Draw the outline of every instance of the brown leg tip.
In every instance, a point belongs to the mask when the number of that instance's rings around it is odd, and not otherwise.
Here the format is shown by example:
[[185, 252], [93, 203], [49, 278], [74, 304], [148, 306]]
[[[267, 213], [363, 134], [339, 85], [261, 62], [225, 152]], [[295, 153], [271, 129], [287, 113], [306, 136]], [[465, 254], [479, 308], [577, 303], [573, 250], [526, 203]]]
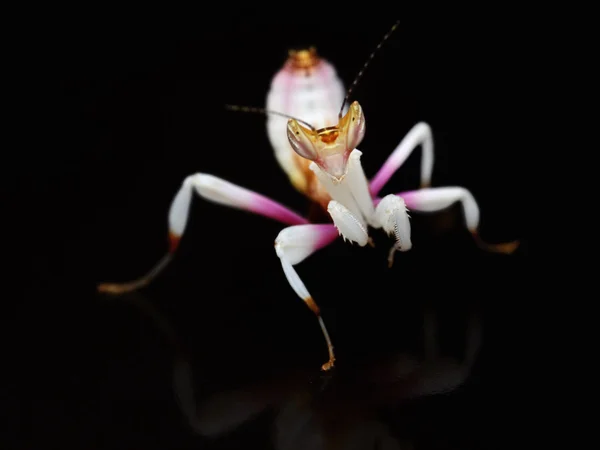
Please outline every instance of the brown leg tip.
[[305, 299], [305, 302], [311, 311], [317, 316], [321, 315], [320, 314], [320, 309], [313, 299], [312, 297], [309, 297]]
[[115, 294], [116, 295], [135, 291], [148, 285], [169, 263], [173, 257], [173, 253], [167, 253], [155, 266], [148, 274], [136, 280], [122, 283], [102, 283], [97, 286], [98, 293]]
[[490, 244], [483, 241], [476, 232], [471, 232], [478, 246], [482, 249], [491, 252], [505, 254], [511, 254], [516, 251], [520, 244], [520, 241], [516, 240], [511, 242], [496, 244]]
[[181, 236], [176, 234], [172, 232], [169, 232], [168, 238], [169, 244], [169, 253], [174, 253], [178, 247], [181, 237]]
[[119, 286], [114, 284], [106, 283], [102, 283], [97, 286], [97, 290], [99, 293], [110, 294], [115, 294], [119, 293]]
[[334, 365], [335, 359], [330, 359], [329, 361], [322, 365], [321, 370], [326, 372], [329, 371], [334, 368]]
[[105, 294], [118, 295], [132, 291], [134, 288], [127, 284], [107, 283], [102, 283], [97, 286], [97, 292]]
[[512, 242], [493, 245], [494, 249], [493, 251], [506, 254], [511, 254], [516, 251], [520, 244], [520, 241], [512, 241]]
[[395, 245], [391, 247], [388, 257], [388, 268], [391, 269], [394, 263], [394, 258], [396, 251]]

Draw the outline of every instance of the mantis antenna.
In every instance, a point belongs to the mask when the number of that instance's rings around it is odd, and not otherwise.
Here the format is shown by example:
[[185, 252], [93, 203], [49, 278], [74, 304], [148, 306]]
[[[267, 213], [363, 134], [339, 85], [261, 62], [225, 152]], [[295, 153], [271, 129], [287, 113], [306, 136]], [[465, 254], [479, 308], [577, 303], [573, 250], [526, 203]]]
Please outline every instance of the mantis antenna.
[[316, 128], [307, 122], [289, 115], [280, 112], [268, 110], [263, 108], [233, 105], [225, 105], [227, 109], [234, 111], [251, 113], [255, 113], [265, 115], [275, 115], [290, 119], [293, 119], [300, 123], [304, 125], [313, 131], [317, 131]]
[[[374, 50], [369, 56], [349, 88], [343, 101], [337, 118], [341, 119], [344, 107], [348, 101], [354, 89], [357, 85], [375, 55], [399, 25], [400, 21], [399, 19], [384, 36]], [[317, 131], [316, 128], [307, 122], [289, 115], [283, 113], [262, 108], [234, 105], [225, 105], [226, 109], [233, 111], [261, 114], [262, 115], [275, 115], [286, 118], [293, 119], [309, 128], [311, 131]]]
[[401, 20], [398, 20], [384, 36], [376, 47], [373, 51], [369, 56], [354, 80], [350, 86], [344, 99], [337, 118], [341, 119], [344, 107], [348, 101], [349, 98], [353, 90], [357, 85], [359, 81], [362, 77], [366, 69], [369, 65], [375, 55], [378, 51], [391, 35], [398, 26]]

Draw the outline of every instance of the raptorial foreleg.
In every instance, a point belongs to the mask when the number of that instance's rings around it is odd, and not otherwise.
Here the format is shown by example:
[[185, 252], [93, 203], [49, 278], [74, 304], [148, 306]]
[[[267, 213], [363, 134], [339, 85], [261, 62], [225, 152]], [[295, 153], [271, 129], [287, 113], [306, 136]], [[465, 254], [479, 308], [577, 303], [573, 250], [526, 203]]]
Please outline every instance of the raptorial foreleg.
[[332, 198], [328, 206], [328, 211], [340, 233], [345, 238], [364, 246], [368, 241], [367, 229], [369, 225], [375, 228], [379, 228], [380, 224], [377, 220], [373, 199], [369, 191], [369, 186], [360, 160], [362, 152], [354, 148], [349, 157], [347, 175], [340, 181], [335, 181], [314, 163], [309, 166]]
[[375, 212], [377, 219], [387, 234], [395, 237], [395, 242], [390, 250], [388, 258], [388, 265], [390, 268], [393, 264], [394, 256], [396, 251], [406, 252], [412, 248], [411, 233], [411, 227], [407, 208], [404, 200], [400, 197], [393, 194], [386, 195], [377, 205]]
[[344, 241], [348, 240], [362, 247], [366, 245], [369, 241], [368, 229], [366, 224], [362, 219], [362, 217], [354, 214], [342, 204], [334, 200], [330, 200], [327, 210], [330, 215], [339, 234], [343, 237]]

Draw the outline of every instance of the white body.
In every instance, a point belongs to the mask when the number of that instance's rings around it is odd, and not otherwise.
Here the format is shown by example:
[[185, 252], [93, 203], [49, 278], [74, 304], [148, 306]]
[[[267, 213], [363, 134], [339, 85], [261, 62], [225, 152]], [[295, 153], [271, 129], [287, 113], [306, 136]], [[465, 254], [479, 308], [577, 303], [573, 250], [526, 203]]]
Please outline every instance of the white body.
[[[395, 251], [408, 251], [412, 246], [408, 210], [430, 212], [441, 210], [457, 202], [462, 203], [465, 222], [478, 244], [488, 250], [509, 254], [517, 248], [519, 242], [491, 245], [483, 243], [478, 236], [479, 208], [472, 194], [460, 186], [429, 188], [434, 160], [431, 128], [425, 123], [418, 123], [407, 133], [374, 177], [367, 179], [360, 160], [362, 153], [358, 148], [346, 148], [349, 153], [346, 173], [341, 178], [295, 152], [290, 143], [288, 119], [270, 114], [267, 120], [267, 132], [277, 160], [290, 179], [295, 188], [326, 209], [333, 223], [315, 223], [270, 198], [206, 173], [195, 173], [186, 177], [172, 201], [168, 216], [169, 226], [169, 251], [149, 273], [135, 281], [124, 283], [104, 283], [98, 286], [100, 292], [116, 294], [133, 291], [145, 286], [167, 266], [177, 248], [187, 225], [192, 196], [194, 192], [205, 200], [267, 217], [286, 225], [275, 239], [275, 251], [281, 262], [283, 272], [293, 290], [316, 315], [327, 344], [330, 359], [323, 366], [323, 370], [330, 370], [335, 360], [332, 344], [317, 305], [294, 267], [319, 250], [330, 244], [340, 235], [346, 240], [365, 247], [370, 241], [369, 228], [381, 228], [395, 240], [388, 256], [390, 267]], [[339, 124], [347, 118], [360, 130], [362, 116], [353, 115], [357, 102], [343, 112], [344, 118], [338, 122], [339, 109], [345, 96], [344, 86], [332, 65], [316, 57], [314, 52], [303, 52], [289, 60], [274, 77], [267, 98], [267, 109], [292, 116], [318, 129], [335, 126], [339, 129]], [[381, 190], [416, 148], [422, 148], [421, 177], [421, 189], [379, 196]], [[240, 220], [238, 233], [245, 239], [252, 239], [252, 226], [250, 221]], [[229, 241], [223, 240], [225, 251], [235, 251], [235, 240]], [[321, 130], [323, 137], [333, 130]], [[355, 140], [347, 146], [356, 147]]]
[[[310, 124], [316, 128], [323, 128], [336, 125], [338, 121], [338, 114], [345, 95], [345, 88], [334, 67], [328, 61], [320, 60], [317, 65], [309, 71], [295, 69], [286, 64], [274, 77], [266, 99], [266, 109], [287, 114]], [[274, 115], [267, 115], [267, 132], [269, 140], [274, 150], [275, 156], [280, 166], [290, 178], [294, 186], [302, 190], [304, 169], [298, 162], [298, 157], [289, 143], [286, 132], [288, 118]]]

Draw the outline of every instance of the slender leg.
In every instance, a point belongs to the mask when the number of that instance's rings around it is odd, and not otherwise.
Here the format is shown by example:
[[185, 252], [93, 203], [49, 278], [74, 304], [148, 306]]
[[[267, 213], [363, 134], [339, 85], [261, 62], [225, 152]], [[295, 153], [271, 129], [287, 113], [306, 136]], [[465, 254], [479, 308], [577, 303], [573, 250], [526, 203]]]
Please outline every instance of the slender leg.
[[373, 197], [377, 196], [383, 187], [393, 175], [402, 165], [415, 148], [421, 145], [422, 149], [421, 174], [421, 187], [429, 187], [431, 183], [431, 178], [434, 160], [433, 147], [433, 139], [431, 129], [428, 124], [421, 122], [414, 126], [390, 155], [379, 171], [372, 179], [370, 183], [370, 189]]
[[393, 194], [386, 195], [377, 205], [375, 212], [377, 219], [382, 226], [385, 232], [389, 235], [394, 235], [395, 239], [395, 243], [390, 250], [388, 258], [388, 266], [392, 268], [395, 252], [398, 251], [407, 251], [412, 248], [411, 235], [411, 229], [408, 212], [404, 200], [400, 197]]
[[281, 262], [284, 273], [290, 285], [295, 292], [307, 305], [316, 316], [324, 336], [329, 351], [329, 361], [322, 365], [322, 370], [327, 371], [333, 368], [335, 360], [332, 343], [320, 313], [320, 309], [303, 283], [293, 266], [301, 262], [316, 251], [328, 245], [336, 239], [338, 232], [333, 224], [308, 224], [292, 226], [284, 229], [280, 232], [275, 241], [275, 250]]
[[267, 217], [288, 225], [308, 224], [308, 220], [302, 217], [280, 204], [264, 196], [214, 176], [206, 174], [198, 173], [187, 177], [171, 203], [168, 219], [169, 227], [169, 251], [147, 274], [136, 280], [124, 283], [103, 283], [98, 286], [98, 291], [105, 293], [120, 294], [136, 290], [149, 284], [171, 261], [186, 227], [193, 190], [206, 200], [216, 203]]
[[459, 200], [462, 204], [467, 228], [469, 229], [479, 247], [488, 251], [499, 253], [509, 254], [515, 251], [519, 245], [519, 241], [499, 244], [488, 244], [481, 240], [478, 233], [480, 214], [479, 208], [473, 196], [467, 189], [460, 187], [442, 187], [438, 188], [430, 188], [400, 193], [397, 195], [403, 198], [408, 208], [411, 210], [422, 212], [434, 212], [447, 208]]

